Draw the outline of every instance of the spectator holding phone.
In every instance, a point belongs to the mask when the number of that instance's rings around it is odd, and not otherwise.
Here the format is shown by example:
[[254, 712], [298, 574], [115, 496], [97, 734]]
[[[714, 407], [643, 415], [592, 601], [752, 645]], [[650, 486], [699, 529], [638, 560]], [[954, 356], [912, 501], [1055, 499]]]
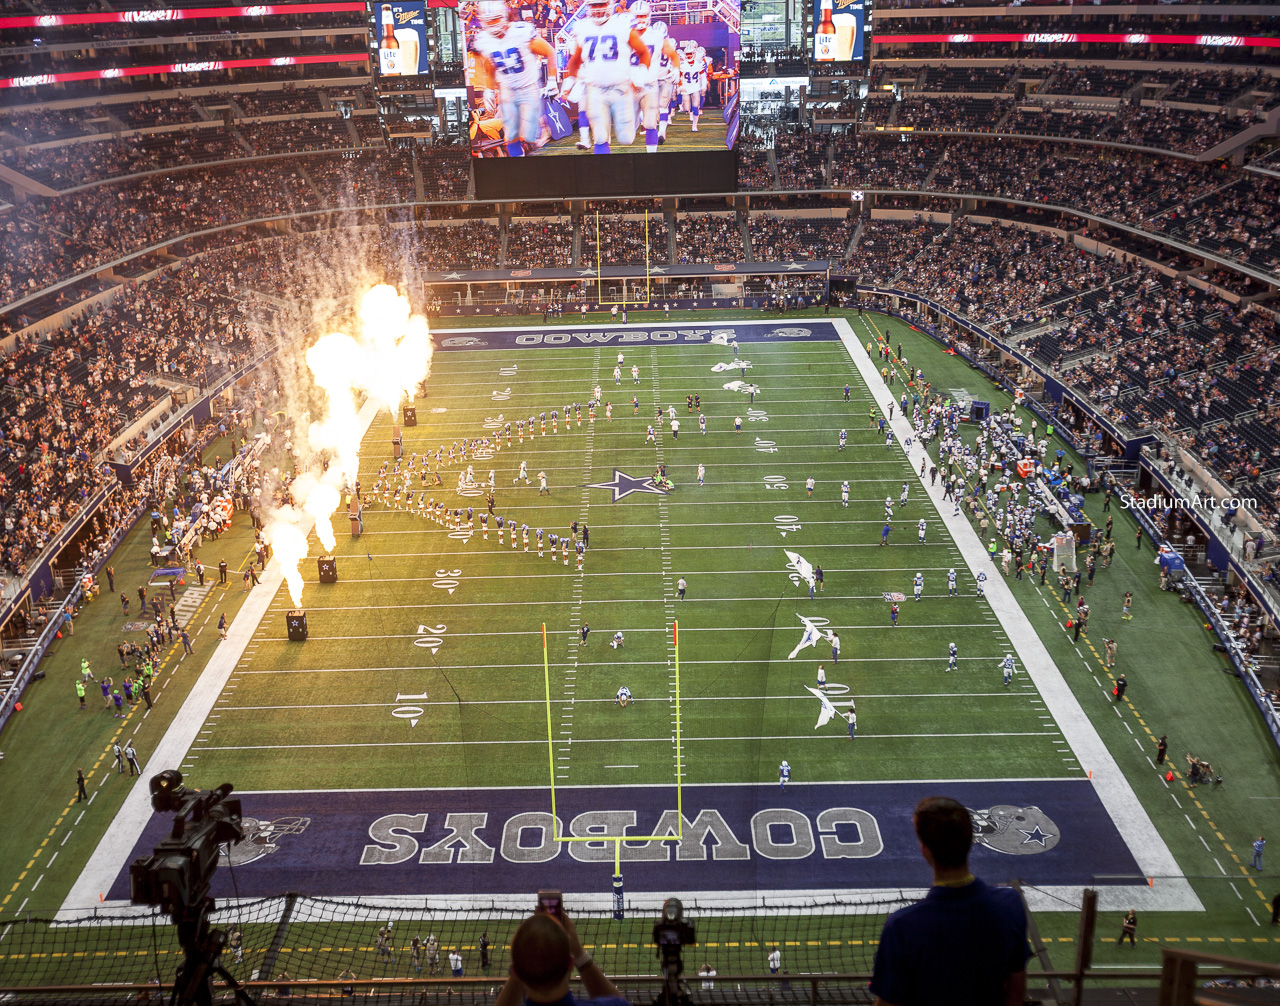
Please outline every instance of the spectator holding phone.
[[[578, 1003], [592, 1003], [598, 1006], [631, 1006], [582, 946], [573, 922], [560, 904], [558, 911], [540, 897], [537, 911], [523, 922], [511, 940], [511, 966], [508, 978], [495, 1002], [495, 1006], [516, 1006], [521, 1003], [573, 1006]], [[580, 1000], [570, 990], [570, 980], [575, 966], [590, 998]]]

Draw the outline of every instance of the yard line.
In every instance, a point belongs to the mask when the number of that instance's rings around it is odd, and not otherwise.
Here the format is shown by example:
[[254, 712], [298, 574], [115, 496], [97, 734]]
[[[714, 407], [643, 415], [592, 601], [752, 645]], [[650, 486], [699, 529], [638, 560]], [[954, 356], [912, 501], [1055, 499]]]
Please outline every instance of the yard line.
[[[576, 684], [576, 672], [570, 672], [563, 677], [562, 693], [569, 701], [561, 706], [560, 735], [572, 735], [572, 721]], [[582, 612], [582, 592], [585, 576], [585, 566], [578, 568], [576, 560], [576, 537], [575, 533], [574, 599], [571, 614], [572, 623], [580, 628]], [[587, 431], [585, 447], [580, 463], [584, 482], [589, 482], [592, 474], [596, 425], [592, 422]], [[581, 491], [577, 519], [587, 527], [590, 505], [590, 490], [584, 485]], [[598, 384], [601, 361], [601, 353], [598, 347], [593, 354], [592, 373], [592, 385]], [[567, 648], [567, 659], [573, 662], [575, 667], [578, 653], [578, 645], [571, 632]], [[571, 757], [563, 757], [565, 764], [556, 766], [556, 778], [568, 779]], [[556, 563], [556, 552], [553, 544], [551, 554], [552, 565]], [[511, 541], [515, 542], [515, 530], [514, 525], [511, 529]], [[550, 709], [547, 710], [548, 732], [550, 729]], [[570, 746], [569, 755], [573, 752]]]
[[[849, 696], [861, 699], [881, 699], [904, 700], [912, 699], [1017, 698], [1024, 697], [1020, 692], [1001, 691], [995, 692], [905, 693], [870, 694], [849, 692]], [[309, 709], [393, 708], [405, 704], [401, 702], [380, 702], [376, 703], [352, 703], [232, 706], [227, 708], [227, 712], [285, 711]], [[738, 695], [716, 696], [681, 696], [681, 702], [723, 702], [792, 701], [812, 703], [812, 696], [807, 692], [802, 695], [742, 696]], [[524, 705], [545, 706], [545, 699], [511, 699], [501, 700], [488, 698], [476, 700], [431, 701], [416, 701], [415, 705], [426, 707], [451, 707], [471, 705]], [[617, 701], [612, 698], [576, 699], [553, 699], [553, 704], [573, 705], [592, 704], [613, 705]], [[649, 703], [669, 704], [670, 696], [632, 699], [632, 704]], [[845, 696], [835, 695], [833, 700], [841, 701]]]
[[[350, 635], [326, 636], [308, 635], [311, 641], [354, 641], [378, 639], [412, 639], [418, 637], [418, 633], [389, 633], [376, 635]], [[960, 623], [911, 625], [914, 630], [940, 630], [956, 628], [985, 628], [989, 626], [985, 623]], [[458, 633], [450, 632], [450, 637], [527, 636], [528, 632], [496, 632]], [[890, 629], [890, 622], [871, 624], [852, 624], [841, 627], [855, 630], [868, 629]], [[614, 599], [591, 602], [595, 604], [624, 603], [663, 603], [661, 599], [642, 602]], [[688, 633], [708, 633], [740, 630], [721, 628], [689, 628]], [[772, 598], [713, 598], [705, 601], [777, 600]], [[648, 628], [627, 630], [638, 633], [666, 632], [666, 629]], [[572, 630], [548, 630], [548, 635], [573, 636]], [[286, 637], [274, 638], [265, 638], [263, 642], [290, 643]], [[492, 604], [468, 604], [458, 606], [493, 608]], [[562, 601], [555, 603], [565, 604], [570, 602]]]
[[[324, 606], [308, 604], [306, 611], [342, 611], [395, 610], [413, 608], [439, 608], [439, 602], [425, 602], [420, 604], [405, 603], [386, 605], [346, 605]], [[545, 579], [545, 576], [522, 575], [518, 576], [487, 575], [483, 576], [468, 576], [468, 580], [498, 580]], [[823, 592], [822, 597], [835, 597], [841, 600], [865, 600], [882, 601], [883, 592], [866, 595], [836, 595]], [[593, 576], [623, 576], [633, 579], [639, 576], [665, 576], [661, 570], [622, 572], [611, 574], [593, 574]], [[683, 575], [734, 575], [735, 571], [702, 571], [682, 569]], [[944, 598], [948, 596], [938, 593], [925, 593], [921, 595], [924, 600]], [[529, 603], [565, 603], [559, 599], [543, 602], [524, 602]], [[282, 605], [271, 609], [277, 611], [290, 610], [287, 606]], [[742, 571], [740, 575], [754, 575], [753, 571]], [[711, 596], [702, 600], [719, 600]], [[967, 599], [974, 595], [958, 595]], [[828, 574], [834, 571], [824, 569]]]
[[[246, 670], [237, 672], [248, 675], [357, 673], [409, 671], [421, 672], [425, 665], [408, 665], [390, 666], [382, 665], [374, 667], [326, 668], [270, 668], [259, 670]], [[426, 666], [433, 670], [494, 671], [533, 669], [541, 668], [542, 663], [496, 664], [486, 662], [478, 664], [431, 664]], [[900, 663], [909, 662], [937, 662], [940, 666], [943, 661], [937, 657], [866, 657], [862, 658], [846, 658], [851, 661], [863, 663], [882, 662]], [[682, 665], [719, 666], [741, 666], [741, 660], [683, 660]], [[576, 662], [576, 666], [582, 668], [604, 668], [614, 670], [619, 666], [614, 662]], [[960, 661], [982, 662], [1000, 659], [1006, 650], [984, 656], [960, 657]], [[629, 665], [638, 668], [653, 666], [665, 666], [665, 660], [639, 661]]]
[[[850, 573], [863, 574], [873, 572], [899, 573], [949, 570], [951, 566], [928, 566], [913, 565], [902, 567], [823, 567], [826, 573]], [[776, 564], [765, 568], [757, 569], [708, 570], [686, 569], [686, 573], [692, 575], [702, 575], [778, 573], [783, 570]], [[467, 580], [544, 579], [546, 574], [487, 574], [467, 576]], [[429, 552], [423, 553], [380, 553], [373, 558], [432, 558], [443, 555], [454, 554], [473, 556], [473, 551], [454, 553]], [[593, 554], [609, 552], [642, 552], [648, 550], [638, 547], [628, 548], [594, 548], [590, 550]], [[636, 574], [631, 571], [607, 572], [594, 571], [592, 578], [623, 576], [628, 577]], [[272, 611], [287, 611], [293, 603], [282, 601], [272, 606]], [[338, 583], [357, 585], [366, 581], [352, 578]], [[396, 607], [401, 605], [368, 605], [367, 608]], [[307, 610], [321, 610], [308, 603]], [[940, 597], [945, 595], [933, 594], [928, 596]], [[769, 546], [761, 545], [762, 550]], [[638, 571], [652, 573], [657, 571]]]
[[[397, 747], [478, 746], [545, 746], [545, 737], [526, 740], [470, 740], [355, 742], [328, 744], [284, 744], [211, 746], [202, 748], [202, 753], [214, 751], [289, 750], [314, 750]], [[883, 739], [992, 738], [1009, 737], [1050, 737], [1061, 736], [1059, 731], [1027, 731], [1023, 732], [982, 732], [881, 734], [859, 732], [858, 739], [878, 740]], [[847, 740], [847, 734], [841, 733], [789, 735], [766, 737], [751, 736], [737, 737], [714, 736], [709, 737], [683, 736], [683, 742], [747, 742], [755, 744], [773, 741]], [[614, 737], [578, 739], [572, 740], [570, 744], [671, 743], [670, 735], [662, 737], [621, 739]]]

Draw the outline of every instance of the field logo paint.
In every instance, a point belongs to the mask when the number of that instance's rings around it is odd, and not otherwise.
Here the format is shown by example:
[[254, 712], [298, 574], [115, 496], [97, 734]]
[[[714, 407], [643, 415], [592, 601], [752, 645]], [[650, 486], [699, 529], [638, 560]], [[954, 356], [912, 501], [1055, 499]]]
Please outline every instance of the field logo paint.
[[973, 821], [975, 842], [995, 851], [1015, 855], [1025, 855], [1045, 852], [1057, 846], [1061, 833], [1055, 823], [1036, 806], [1018, 807], [1006, 805], [999, 805], [983, 810], [968, 809]]
[[281, 838], [286, 835], [299, 835], [311, 824], [311, 818], [290, 816], [267, 821], [246, 817], [242, 819], [245, 839], [234, 845], [224, 847], [221, 853], [226, 865], [238, 867], [247, 865], [279, 851]]
[[651, 477], [637, 478], [629, 475], [616, 468], [613, 471], [613, 479], [607, 482], [601, 483], [587, 484], [585, 488], [598, 488], [611, 490], [613, 495], [612, 502], [617, 502], [633, 493], [647, 493], [663, 495], [667, 491], [654, 485]]

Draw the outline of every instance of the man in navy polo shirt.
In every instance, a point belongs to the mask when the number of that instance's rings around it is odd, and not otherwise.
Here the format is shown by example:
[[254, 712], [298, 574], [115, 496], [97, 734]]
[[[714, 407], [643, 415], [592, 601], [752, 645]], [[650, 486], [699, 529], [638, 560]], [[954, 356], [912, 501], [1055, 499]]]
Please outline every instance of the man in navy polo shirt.
[[1024, 906], [1017, 891], [991, 887], [971, 874], [967, 861], [974, 831], [970, 814], [962, 804], [948, 797], [927, 797], [915, 809], [914, 824], [924, 858], [934, 870], [933, 885], [925, 899], [890, 916], [885, 925], [877, 952], [871, 989], [879, 1006], [911, 1006], [946, 1002], [950, 1006], [1012, 1006], [1023, 1003], [1026, 987], [1026, 962], [1029, 957]]

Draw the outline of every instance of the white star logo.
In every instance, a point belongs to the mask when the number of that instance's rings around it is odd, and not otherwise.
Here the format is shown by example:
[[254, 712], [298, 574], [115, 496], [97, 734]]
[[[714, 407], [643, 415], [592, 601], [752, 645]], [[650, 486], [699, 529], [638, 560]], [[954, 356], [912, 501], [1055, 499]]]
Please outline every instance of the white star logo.
[[579, 272], [579, 275], [583, 277], [588, 277], [596, 275], [594, 270], [587, 269]]
[[654, 485], [651, 478], [635, 478], [615, 468], [613, 472], [613, 479], [606, 483], [587, 484], [587, 488], [596, 488], [611, 489], [614, 503], [633, 493], [643, 493], [664, 494], [665, 490], [661, 489]]
[[667, 267], [655, 266], [650, 269], [651, 274], [663, 274], [669, 271]]
[[455, 271], [444, 274], [442, 278], [449, 280], [460, 280], [462, 277], [461, 273]]
[[788, 264], [785, 268], [789, 271], [800, 271], [803, 267], [798, 263], [793, 261]]

